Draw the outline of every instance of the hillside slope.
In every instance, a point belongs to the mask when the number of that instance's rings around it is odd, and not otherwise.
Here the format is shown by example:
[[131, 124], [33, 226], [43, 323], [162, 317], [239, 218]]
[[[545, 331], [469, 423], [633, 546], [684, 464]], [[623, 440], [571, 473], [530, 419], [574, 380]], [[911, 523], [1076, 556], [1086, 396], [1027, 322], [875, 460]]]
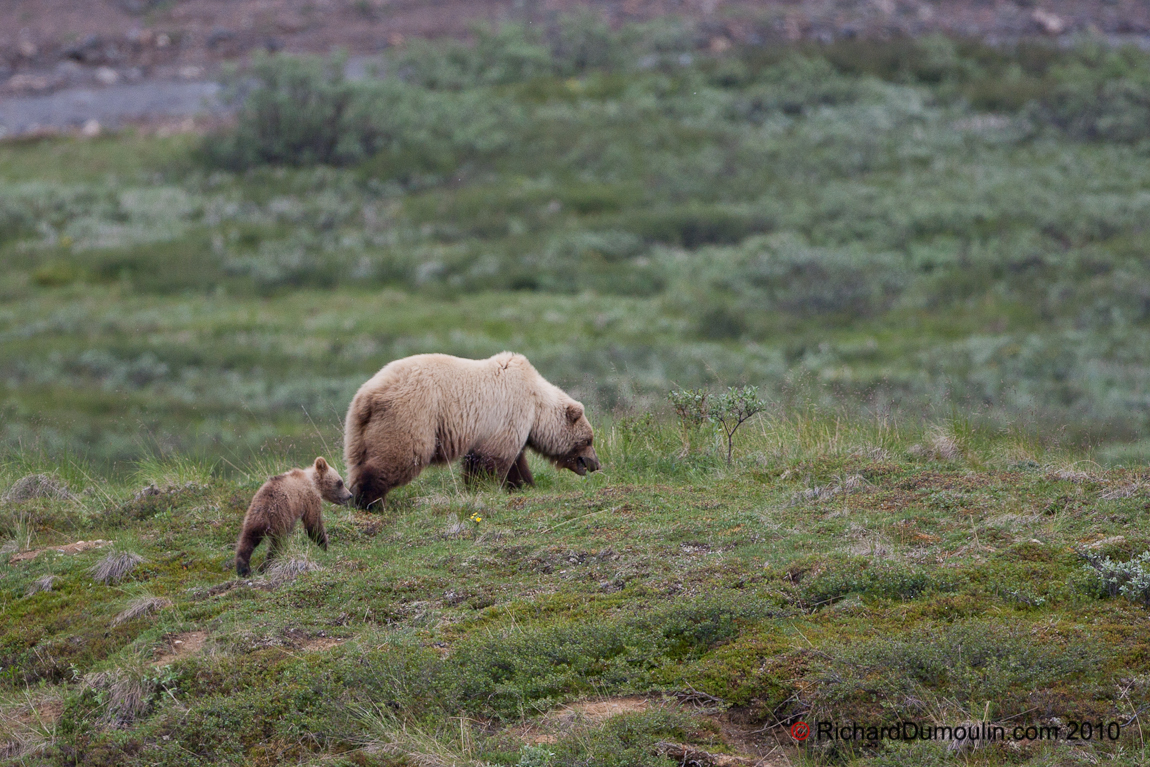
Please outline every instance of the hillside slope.
[[[44, 482], [0, 502], [7, 563], [0, 570], [0, 741], [7, 756], [27, 764], [342, 764], [671, 765], [694, 753], [700, 764], [931, 764], [947, 762], [949, 742], [792, 741], [793, 722], [954, 726], [976, 722], [1022, 728], [1024, 739], [982, 743], [965, 757], [968, 764], [1144, 763], [1139, 713], [1150, 700], [1145, 584], [1109, 598], [1096, 569], [1148, 548], [1146, 473], [1077, 466], [1017, 439], [987, 438], [942, 426], [916, 435], [808, 416], [756, 421], [729, 469], [705, 438], [687, 455], [672, 427], [624, 422], [599, 431], [605, 470], [584, 480], [537, 465], [540, 487], [522, 494], [462, 490], [452, 470], [433, 471], [394, 495], [394, 505], [379, 515], [326, 507], [330, 552], [320, 552], [298, 532], [287, 561], [264, 576], [240, 581], [229, 569], [239, 521], [260, 477], [228, 482], [187, 461], [150, 463], [137, 475], [157, 488], [89, 482], [74, 466], [65, 498], [43, 497], [60, 486]], [[1025, 739], [1025, 727], [1059, 728], [1059, 741]], [[1067, 738], [1075, 722], [1092, 722], [1092, 740]]]

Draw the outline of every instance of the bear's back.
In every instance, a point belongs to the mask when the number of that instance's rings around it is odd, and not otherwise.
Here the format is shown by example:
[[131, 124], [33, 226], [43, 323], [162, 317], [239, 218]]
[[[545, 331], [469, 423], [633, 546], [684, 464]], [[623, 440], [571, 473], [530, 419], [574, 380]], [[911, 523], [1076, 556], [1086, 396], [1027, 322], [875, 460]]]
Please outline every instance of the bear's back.
[[508, 352], [503, 352], [490, 358], [474, 360], [443, 354], [426, 354], [414, 355], [391, 362], [361, 387], [360, 393], [393, 401], [398, 400], [421, 410], [434, 410], [444, 406], [453, 409], [501, 410], [512, 401], [519, 408], [525, 404], [523, 398], [535, 393], [538, 375], [524, 356]]
[[319, 493], [307, 471], [297, 468], [271, 478], [259, 488], [249, 507], [249, 514], [255, 514], [285, 524], [300, 517], [310, 505], [320, 500]]

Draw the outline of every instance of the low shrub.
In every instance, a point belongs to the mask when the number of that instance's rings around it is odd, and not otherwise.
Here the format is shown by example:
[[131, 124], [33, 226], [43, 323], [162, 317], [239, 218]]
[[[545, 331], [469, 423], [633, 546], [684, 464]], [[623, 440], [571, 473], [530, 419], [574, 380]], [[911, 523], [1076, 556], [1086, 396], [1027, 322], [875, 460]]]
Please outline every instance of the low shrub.
[[1076, 139], [1092, 141], [1135, 142], [1150, 138], [1150, 64], [1143, 53], [1133, 48], [1113, 48], [1099, 46], [1085, 48], [1077, 59], [1053, 68], [1054, 87], [1033, 103], [1028, 113], [1035, 122], [1052, 126]]

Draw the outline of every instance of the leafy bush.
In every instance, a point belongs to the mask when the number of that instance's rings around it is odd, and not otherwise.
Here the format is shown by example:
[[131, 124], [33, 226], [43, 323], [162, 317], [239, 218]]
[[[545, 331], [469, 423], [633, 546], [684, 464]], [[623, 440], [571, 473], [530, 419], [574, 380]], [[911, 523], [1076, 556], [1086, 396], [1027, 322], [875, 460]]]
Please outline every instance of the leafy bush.
[[876, 702], [898, 701], [905, 715], [926, 713], [929, 699], [968, 702], [994, 701], [996, 717], [1017, 716], [1030, 709], [1028, 702], [1038, 689], [1062, 686], [1091, 674], [1107, 650], [1097, 642], [1076, 640], [1069, 642], [1036, 642], [1028, 628], [981, 621], [962, 621], [895, 635], [880, 636], [838, 647], [830, 651], [827, 665], [818, 674], [817, 688], [813, 696], [811, 717], [863, 722], [881, 720], [885, 713]]
[[234, 97], [243, 97], [244, 103], [233, 133], [214, 137], [203, 145], [206, 153], [219, 163], [229, 167], [242, 168], [265, 163], [296, 165], [344, 162], [361, 157], [362, 147], [348, 120], [354, 96], [354, 87], [344, 80], [342, 60], [282, 55], [270, 56], [261, 54], [254, 60], [251, 73], [254, 83], [234, 82], [232, 88]]
[[1116, 49], [1098, 47], [1085, 50], [1079, 60], [1052, 68], [1052, 75], [1057, 84], [1031, 108], [1029, 114], [1037, 122], [1052, 125], [1075, 139], [1097, 141], [1136, 142], [1150, 137], [1150, 64], [1143, 53], [1132, 48]]
[[493, 28], [477, 28], [474, 43], [415, 41], [396, 57], [394, 64], [397, 74], [405, 81], [434, 90], [463, 90], [476, 87], [520, 83], [547, 77], [570, 78], [596, 71], [611, 72], [657, 64], [663, 54], [678, 54], [694, 47], [690, 28], [680, 22], [664, 20], [613, 30], [596, 12], [584, 11], [565, 15], [542, 27], [510, 23]]
[[920, 569], [896, 565], [875, 565], [867, 561], [852, 560], [833, 564], [822, 573], [803, 581], [800, 590], [803, 600], [810, 605], [817, 606], [831, 603], [851, 594], [857, 594], [876, 599], [905, 600], [913, 599], [925, 592], [946, 590], [946, 585]]
[[295, 57], [281, 54], [256, 58], [250, 80], [239, 80], [231, 88], [243, 101], [235, 128], [226, 134], [210, 136], [201, 149], [210, 162], [235, 170], [266, 164], [304, 166], [317, 163], [344, 165], [376, 157], [376, 167], [365, 171], [371, 175], [405, 178], [416, 172], [447, 172], [465, 157], [506, 145], [518, 120], [508, 102], [488, 99], [484, 93], [441, 94], [394, 79], [347, 82], [341, 58]]
[[1125, 562], [1115, 561], [1108, 556], [1100, 558], [1095, 556], [1086, 556], [1087, 562], [1086, 569], [1097, 578], [1097, 582], [1102, 592], [1111, 597], [1121, 595], [1132, 601], [1140, 602], [1145, 606], [1150, 606], [1150, 550]]
[[851, 321], [881, 313], [891, 307], [910, 279], [904, 260], [895, 255], [810, 246], [800, 237], [785, 233], [772, 236], [751, 238], [735, 249], [709, 249], [676, 269], [683, 276], [678, 288], [683, 300], [707, 309], [699, 314], [699, 332], [706, 337], [735, 336], [744, 327], [754, 328], [752, 317], [762, 322], [769, 313], [778, 313], [802, 319], [816, 316], [826, 320]]

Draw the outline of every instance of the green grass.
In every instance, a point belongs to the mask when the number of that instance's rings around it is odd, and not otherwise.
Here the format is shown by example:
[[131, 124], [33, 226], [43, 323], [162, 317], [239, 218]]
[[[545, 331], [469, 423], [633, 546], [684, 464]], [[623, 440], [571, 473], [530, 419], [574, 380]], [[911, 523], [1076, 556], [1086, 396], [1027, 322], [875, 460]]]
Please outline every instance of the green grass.
[[[147, 458], [132, 481], [105, 480], [75, 469], [68, 482], [75, 499], [0, 502], [6, 555], [81, 540], [110, 540], [110, 547], [69, 555], [52, 552], [4, 566], [0, 591], [0, 725], [11, 755], [29, 763], [187, 763], [512, 764], [543, 757], [547, 764], [671, 765], [658, 743], [686, 743], [709, 753], [779, 752], [796, 764], [919, 764], [944, 754], [945, 744], [792, 743], [785, 733], [792, 720], [955, 725], [970, 721], [1032, 725], [1105, 720], [1125, 724], [1118, 743], [990, 745], [971, 753], [968, 764], [1043, 764], [1077, 753], [1133, 766], [1144, 757], [1135, 722], [1150, 689], [1139, 682], [1150, 660], [1140, 626], [1145, 607], [1121, 597], [1106, 598], [1078, 551], [1124, 559], [1149, 548], [1143, 473], [1099, 468], [1017, 436], [987, 433], [942, 422], [928, 428], [856, 422], [813, 411], [762, 415], [737, 436], [735, 464], [728, 469], [720, 436], [705, 431], [685, 455], [677, 426], [657, 421], [603, 423], [598, 447], [606, 470], [583, 479], [537, 464], [538, 488], [512, 496], [494, 488], [464, 491], [456, 469], [435, 469], [395, 493], [381, 515], [326, 507], [330, 550], [322, 553], [299, 532], [285, 555], [312, 567], [293, 577], [236, 581], [230, 552], [262, 466], [246, 466], [248, 479], [226, 479], [185, 458]], [[95, 582], [92, 567], [114, 549], [144, 558], [117, 584]], [[632, 695], [630, 712], [607, 718], [580, 713], [586, 703]], [[164, 476], [161, 495], [137, 495], [140, 484]], [[174, 640], [204, 642], [197, 651], [173, 656]], [[57, 576], [51, 590], [24, 596], [45, 575]], [[932, 458], [948, 439], [950, 459]], [[9, 466], [6, 482], [27, 470]]]
[[[673, 765], [681, 745], [714, 754], [767, 754], [780, 763], [865, 765], [1145, 763], [1140, 716], [1150, 699], [1144, 604], [1108, 594], [1090, 561], [1130, 561], [1147, 550], [1147, 273], [1146, 54], [1084, 46], [993, 48], [948, 39], [735, 49], [720, 57], [700, 54], [685, 27], [605, 29], [583, 18], [543, 36], [506, 28], [467, 47], [414, 45], [393, 63], [406, 79], [356, 85], [335, 166], [303, 164], [304, 155], [256, 151], [293, 137], [252, 133], [250, 120], [205, 140], [136, 135], [4, 143], [0, 158], [0, 757], [24, 764]], [[536, 462], [537, 488], [518, 495], [464, 489], [458, 468], [433, 470], [393, 494], [381, 515], [327, 507], [328, 553], [297, 536], [285, 557], [297, 566], [249, 584], [232, 576], [232, 549], [251, 494], [269, 476], [323, 455], [341, 470], [342, 417], [355, 389], [390, 359], [431, 350], [478, 358], [511, 348], [587, 405], [604, 470], [582, 480]], [[942, 743], [791, 742], [787, 727], [796, 720], [891, 724], [1121, 722], [1118, 742], [993, 744], [956, 757]], [[670, 389], [756, 385], [770, 408], [738, 431], [730, 467], [722, 438], [709, 428], [679, 429], [665, 396]], [[144, 558], [118, 583], [95, 582], [93, 569], [111, 550]], [[67, 494], [23, 501], [3, 495], [32, 473]], [[588, 704], [623, 697], [626, 712], [603, 719]], [[82, 540], [109, 543], [71, 555], [52, 548]], [[307, 72], [271, 59], [275, 73]]]
[[[190, 452], [228, 467], [269, 449], [305, 460], [321, 443], [337, 444], [341, 411], [359, 383], [393, 357], [429, 350], [481, 357], [508, 347], [527, 354], [541, 371], [601, 413], [647, 410], [670, 388], [756, 384], [776, 403], [811, 402], [913, 418], [959, 410], [983, 426], [1027, 429], [1090, 450], [1107, 465], [1144, 460], [1148, 421], [1142, 374], [1148, 359], [1144, 222], [1150, 193], [1142, 140], [1127, 136], [1079, 135], [1048, 115], [1077, 103], [1078, 120], [1130, 126], [1147, 59], [1130, 51], [993, 49], [936, 39], [872, 50], [864, 45], [736, 50], [722, 57], [672, 55], [690, 40], [671, 28], [600, 37], [575, 24], [554, 39], [596, 46], [599, 65], [571, 64], [569, 48], [525, 54], [513, 29], [474, 48], [404, 53], [408, 79], [352, 87], [364, 106], [399, 99], [389, 122], [369, 109], [358, 123], [386, 130], [393, 143], [341, 168], [253, 166], [238, 173], [214, 166], [193, 139], [134, 135], [8, 143], [0, 160], [0, 251], [7, 267], [0, 281], [0, 440], [10, 451], [81, 455], [104, 471], [120, 471], [141, 455]], [[975, 94], [1016, 66], [1030, 79], [1032, 100], [995, 106]], [[1089, 90], [1099, 72], [1125, 92]], [[208, 148], [247, 138], [241, 133], [206, 138]], [[1079, 87], [1065, 104], [1045, 96]], [[272, 58], [264, 66], [274, 74], [289, 64]]]

